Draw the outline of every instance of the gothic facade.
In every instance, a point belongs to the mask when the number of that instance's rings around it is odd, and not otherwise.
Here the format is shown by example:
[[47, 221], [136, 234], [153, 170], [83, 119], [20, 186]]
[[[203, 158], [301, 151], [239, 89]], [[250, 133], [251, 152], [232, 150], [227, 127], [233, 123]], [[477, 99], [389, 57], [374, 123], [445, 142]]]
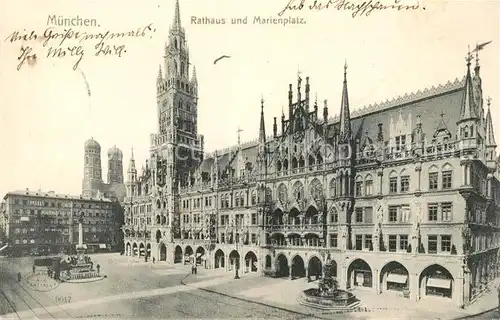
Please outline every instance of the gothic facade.
[[[484, 102], [477, 52], [474, 70], [470, 70], [473, 57], [469, 52], [464, 78], [350, 112], [346, 64], [340, 106], [329, 107], [326, 100], [321, 108], [310, 96], [310, 80], [298, 77], [295, 90], [289, 85], [287, 115], [282, 114], [280, 121], [274, 116], [272, 135], [266, 135], [263, 99], [260, 104], [259, 139], [210, 153], [204, 152], [203, 137], [197, 133], [198, 85], [194, 68], [190, 78], [189, 53], [177, 1], [174, 20], [165, 49], [165, 60], [157, 77], [158, 133], [151, 135], [150, 157], [139, 174], [131, 157], [126, 185], [124, 237], [126, 255], [151, 258], [168, 263], [196, 263], [210, 269], [222, 268], [279, 277], [320, 277], [325, 259], [331, 259], [341, 288], [361, 287], [383, 295], [387, 291], [402, 291], [402, 296], [415, 300], [431, 295], [451, 300], [458, 306], [467, 304], [484, 291], [488, 282], [498, 275], [500, 223], [500, 190], [498, 162], [489, 101]], [[339, 117], [328, 117], [331, 109], [340, 110]]]

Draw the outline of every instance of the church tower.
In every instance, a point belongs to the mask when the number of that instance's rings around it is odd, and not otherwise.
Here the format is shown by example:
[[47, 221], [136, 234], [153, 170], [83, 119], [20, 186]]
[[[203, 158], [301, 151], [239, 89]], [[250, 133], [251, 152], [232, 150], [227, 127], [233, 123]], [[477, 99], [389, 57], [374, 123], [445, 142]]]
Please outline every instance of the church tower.
[[87, 197], [91, 197], [95, 196], [97, 192], [101, 187], [103, 183], [102, 179], [101, 156], [101, 147], [98, 142], [91, 138], [85, 142], [84, 147], [84, 176], [82, 186], [82, 196]]
[[157, 87], [157, 113], [158, 133], [151, 136], [151, 144], [150, 153], [152, 161], [151, 165], [152, 173], [155, 178], [155, 188], [162, 188], [162, 199], [157, 199], [166, 203], [169, 218], [168, 225], [176, 229], [171, 223], [178, 220], [178, 195], [179, 188], [188, 186], [190, 177], [194, 176], [194, 170], [202, 160], [203, 154], [203, 135], [198, 135], [197, 120], [198, 85], [194, 67], [190, 78], [190, 72], [189, 49], [187, 45], [185, 31], [181, 24], [179, 2], [175, 3], [174, 17], [164, 51], [163, 70], [161, 65], [159, 70], [156, 83]]
[[123, 184], [123, 154], [121, 150], [115, 146], [114, 146], [108, 150], [108, 173], [107, 180], [108, 184]]

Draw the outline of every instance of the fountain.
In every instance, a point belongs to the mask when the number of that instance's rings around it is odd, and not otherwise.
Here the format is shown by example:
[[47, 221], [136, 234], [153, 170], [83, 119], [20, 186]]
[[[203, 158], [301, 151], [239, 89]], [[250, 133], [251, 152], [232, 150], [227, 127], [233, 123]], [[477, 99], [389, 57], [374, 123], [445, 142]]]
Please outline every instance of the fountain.
[[360, 304], [359, 300], [350, 292], [339, 289], [337, 281], [332, 275], [333, 268], [331, 262], [330, 255], [328, 255], [326, 263], [324, 267], [325, 273], [324, 277], [319, 282], [318, 288], [312, 288], [304, 290], [300, 293], [298, 299], [299, 303], [303, 305], [326, 310], [338, 311], [342, 311], [346, 312], [355, 310]]
[[101, 280], [107, 276], [100, 273], [100, 270], [95, 271], [93, 262], [89, 256], [85, 255], [85, 248], [83, 244], [83, 228], [82, 224], [83, 220], [82, 216], [79, 220], [79, 241], [76, 249], [77, 253], [77, 257], [68, 257], [64, 259], [61, 259], [61, 269], [60, 280], [67, 282], [88, 282]]

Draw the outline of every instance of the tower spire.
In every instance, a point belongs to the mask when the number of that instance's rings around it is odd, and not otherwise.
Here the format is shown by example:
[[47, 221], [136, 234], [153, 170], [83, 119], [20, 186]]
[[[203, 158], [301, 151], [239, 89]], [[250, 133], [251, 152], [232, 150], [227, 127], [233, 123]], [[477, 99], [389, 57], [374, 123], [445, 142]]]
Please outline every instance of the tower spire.
[[180, 11], [179, 5], [179, 1], [177, 0], [176, 0], [175, 9], [174, 21], [173, 25], [173, 29], [180, 30], [181, 28]]
[[485, 144], [487, 147], [491, 147], [496, 148], [496, 144], [494, 135], [493, 126], [492, 120], [490, 107], [491, 103], [491, 98], [487, 98], [487, 106], [488, 106], [486, 118], [486, 136], [485, 134], [486, 139]]
[[340, 138], [345, 141], [349, 139], [351, 135], [350, 116], [349, 104], [347, 84], [347, 60], [344, 66], [344, 76], [342, 96], [341, 104], [340, 117]]
[[241, 144], [240, 133], [244, 130], [242, 129], [238, 126], [237, 134], [238, 136], [238, 144], [239, 148]]
[[260, 121], [259, 138], [259, 142], [263, 142], [265, 143], [266, 136], [265, 133], [265, 128], [264, 113], [263, 108], [264, 110], [264, 100], [262, 96], [261, 101], [261, 116]]
[[466, 58], [467, 66], [467, 75], [466, 73], [464, 96], [461, 109], [460, 120], [474, 119], [477, 118], [476, 110], [475, 105], [473, 93], [473, 86], [471, 74], [470, 70], [471, 62], [473, 58], [469, 48], [468, 54]]
[[197, 85], [197, 81], [196, 70], [195, 66], [193, 66], [193, 71], [192, 75], [191, 80], [192, 83], [196, 83]]

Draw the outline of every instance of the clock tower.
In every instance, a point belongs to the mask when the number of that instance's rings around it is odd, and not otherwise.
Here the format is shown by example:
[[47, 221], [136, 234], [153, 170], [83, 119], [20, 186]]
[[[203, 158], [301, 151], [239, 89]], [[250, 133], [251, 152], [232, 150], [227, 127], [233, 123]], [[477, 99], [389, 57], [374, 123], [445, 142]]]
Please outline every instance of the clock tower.
[[157, 188], [161, 203], [167, 202], [168, 226], [172, 228], [173, 234], [178, 236], [178, 196], [179, 188], [190, 185], [194, 176], [194, 170], [202, 160], [203, 152], [203, 135], [198, 135], [197, 124], [198, 85], [194, 66], [190, 77], [190, 70], [189, 49], [187, 45], [185, 31], [181, 25], [179, 4], [177, 0], [175, 6], [174, 20], [169, 32], [168, 40], [165, 45], [163, 67], [160, 65], [156, 83], [157, 87], [157, 112], [158, 134], [151, 134], [151, 145], [150, 149], [154, 184]]

